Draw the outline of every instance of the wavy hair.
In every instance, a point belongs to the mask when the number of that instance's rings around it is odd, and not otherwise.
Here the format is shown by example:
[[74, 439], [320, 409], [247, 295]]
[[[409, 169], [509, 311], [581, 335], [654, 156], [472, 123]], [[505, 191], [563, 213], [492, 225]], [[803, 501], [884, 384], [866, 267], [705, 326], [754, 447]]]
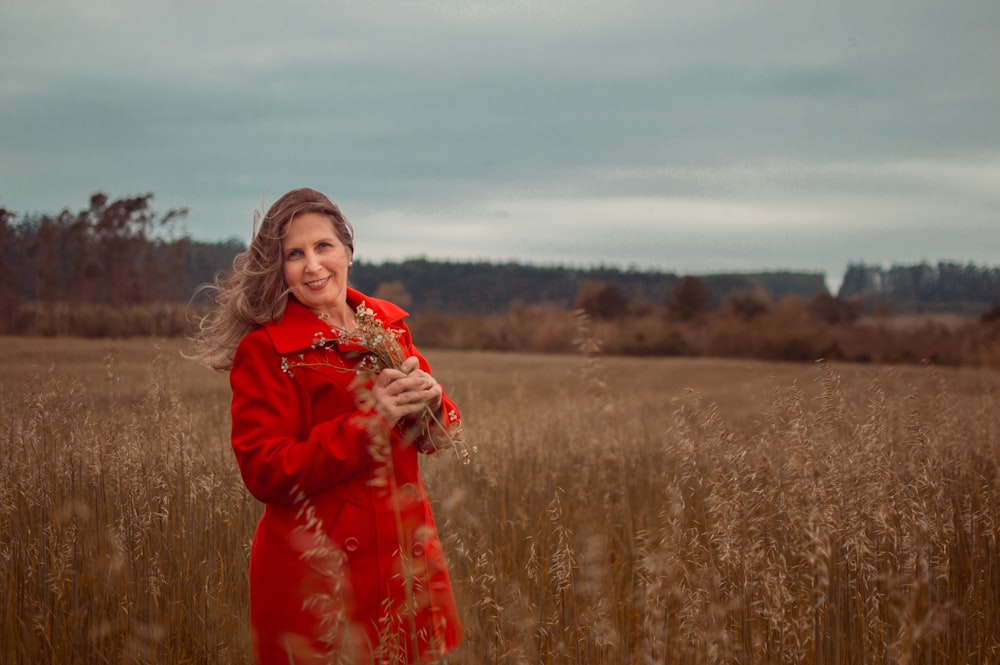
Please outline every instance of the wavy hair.
[[235, 257], [231, 272], [217, 276], [213, 285], [204, 285], [200, 290], [214, 291], [213, 310], [201, 319], [194, 341], [196, 346], [195, 359], [219, 371], [229, 371], [236, 349], [243, 337], [257, 327], [282, 318], [290, 292], [283, 275], [282, 241], [292, 220], [297, 216], [306, 213], [320, 213], [329, 217], [337, 235], [352, 257], [354, 252], [353, 229], [337, 205], [319, 191], [308, 188], [300, 188], [287, 192], [274, 202], [262, 219], [255, 213], [255, 232], [249, 247]]

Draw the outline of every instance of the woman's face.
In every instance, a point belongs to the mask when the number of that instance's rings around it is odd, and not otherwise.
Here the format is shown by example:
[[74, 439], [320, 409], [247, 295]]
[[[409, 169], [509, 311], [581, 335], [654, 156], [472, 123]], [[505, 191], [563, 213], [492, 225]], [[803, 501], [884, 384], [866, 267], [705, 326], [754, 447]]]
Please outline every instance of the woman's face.
[[346, 323], [346, 319], [339, 321], [347, 313], [346, 294], [348, 272], [351, 259], [350, 253], [338, 237], [331, 219], [324, 214], [311, 212], [299, 215], [291, 221], [282, 242], [282, 258], [284, 279], [294, 296], [304, 305], [322, 313], [331, 314], [335, 323]]

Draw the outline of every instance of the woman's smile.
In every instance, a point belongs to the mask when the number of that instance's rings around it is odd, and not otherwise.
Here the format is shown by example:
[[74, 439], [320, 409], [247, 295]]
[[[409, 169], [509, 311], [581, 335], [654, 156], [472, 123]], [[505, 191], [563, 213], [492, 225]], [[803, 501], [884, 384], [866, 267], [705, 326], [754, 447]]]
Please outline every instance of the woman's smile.
[[310, 282], [306, 282], [306, 285], [310, 288], [316, 290], [323, 288], [327, 283], [329, 279], [329, 276]]

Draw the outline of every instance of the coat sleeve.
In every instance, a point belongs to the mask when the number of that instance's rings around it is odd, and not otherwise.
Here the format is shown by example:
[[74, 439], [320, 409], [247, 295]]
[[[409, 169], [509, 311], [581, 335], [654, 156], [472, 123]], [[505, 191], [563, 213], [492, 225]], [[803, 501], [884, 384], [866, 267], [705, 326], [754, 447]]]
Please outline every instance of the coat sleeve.
[[365, 418], [378, 418], [377, 413], [354, 410], [315, 424], [306, 422], [310, 412], [301, 385], [282, 370], [280, 358], [262, 330], [244, 337], [235, 356], [230, 378], [232, 389], [232, 445], [244, 483], [255, 498], [266, 503], [291, 504], [300, 496], [312, 496], [371, 466]]
[[[461, 435], [462, 427], [461, 414], [456, 404], [446, 394], [442, 394], [441, 410], [437, 417], [445, 433], [453, 440], [457, 440]], [[418, 427], [408, 427], [404, 424], [401, 429], [407, 431], [408, 437], [416, 443], [420, 451], [428, 454], [436, 451], [437, 445], [434, 441], [437, 437], [432, 435], [426, 428]], [[420, 368], [428, 373], [432, 373], [429, 363], [414, 345], [408, 328], [403, 324], [400, 343], [407, 355], [418, 357]]]

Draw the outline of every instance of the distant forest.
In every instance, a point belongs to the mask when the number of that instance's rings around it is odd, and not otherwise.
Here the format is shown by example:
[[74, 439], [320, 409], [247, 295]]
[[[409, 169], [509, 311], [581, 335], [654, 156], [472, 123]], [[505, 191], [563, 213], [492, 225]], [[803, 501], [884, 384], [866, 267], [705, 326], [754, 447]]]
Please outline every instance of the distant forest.
[[[244, 245], [236, 240], [211, 243], [192, 240], [183, 229], [184, 208], [158, 213], [151, 208], [153, 194], [111, 200], [105, 193], [95, 193], [84, 210], [39, 215], [19, 214], [0, 208], [0, 307], [8, 330], [20, 303], [100, 304], [117, 307], [159, 303], [190, 303], [199, 285], [212, 282], [217, 273], [227, 270]], [[394, 298], [412, 312], [488, 315], [506, 311], [513, 305], [549, 305], [568, 308], [579, 306], [582, 296], [603, 297], [613, 311], [655, 308], [668, 304], [685, 277], [673, 273], [626, 270], [613, 267], [580, 268], [531, 266], [513, 263], [464, 263], [414, 259], [380, 264], [356, 261], [350, 282], [362, 291]], [[882, 307], [897, 312], [953, 312], [978, 315], [1000, 300], [1000, 269], [950, 263], [885, 268], [860, 264], [849, 265], [838, 298], [855, 300], [869, 308]], [[777, 302], [791, 295], [807, 301], [828, 293], [822, 272], [764, 272], [701, 275], [705, 304], [720, 304], [740, 294], [755, 293]]]
[[935, 265], [924, 262], [914, 265], [895, 265], [887, 269], [877, 265], [849, 264], [838, 295], [844, 299], [857, 299], [870, 309], [881, 303], [890, 303], [894, 313], [951, 313], [978, 315], [990, 304], [1000, 303], [1000, 268], [950, 262], [940, 262]]
[[[412, 312], [430, 311], [469, 314], [490, 314], [506, 311], [514, 302], [526, 305], [547, 304], [568, 308], [577, 306], [582, 293], [597, 288], [612, 292], [623, 305], [643, 306], [661, 306], [669, 301], [682, 277], [671, 273], [623, 270], [612, 267], [588, 268], [542, 267], [512, 263], [487, 263], [440, 262], [421, 259], [376, 264], [356, 261], [351, 276], [352, 285], [368, 293], [401, 296]], [[736, 293], [747, 291], [763, 291], [776, 300], [793, 294], [808, 300], [827, 291], [823, 275], [819, 273], [771, 272], [767, 273], [705, 275], [700, 277], [715, 302], [721, 302]]]

